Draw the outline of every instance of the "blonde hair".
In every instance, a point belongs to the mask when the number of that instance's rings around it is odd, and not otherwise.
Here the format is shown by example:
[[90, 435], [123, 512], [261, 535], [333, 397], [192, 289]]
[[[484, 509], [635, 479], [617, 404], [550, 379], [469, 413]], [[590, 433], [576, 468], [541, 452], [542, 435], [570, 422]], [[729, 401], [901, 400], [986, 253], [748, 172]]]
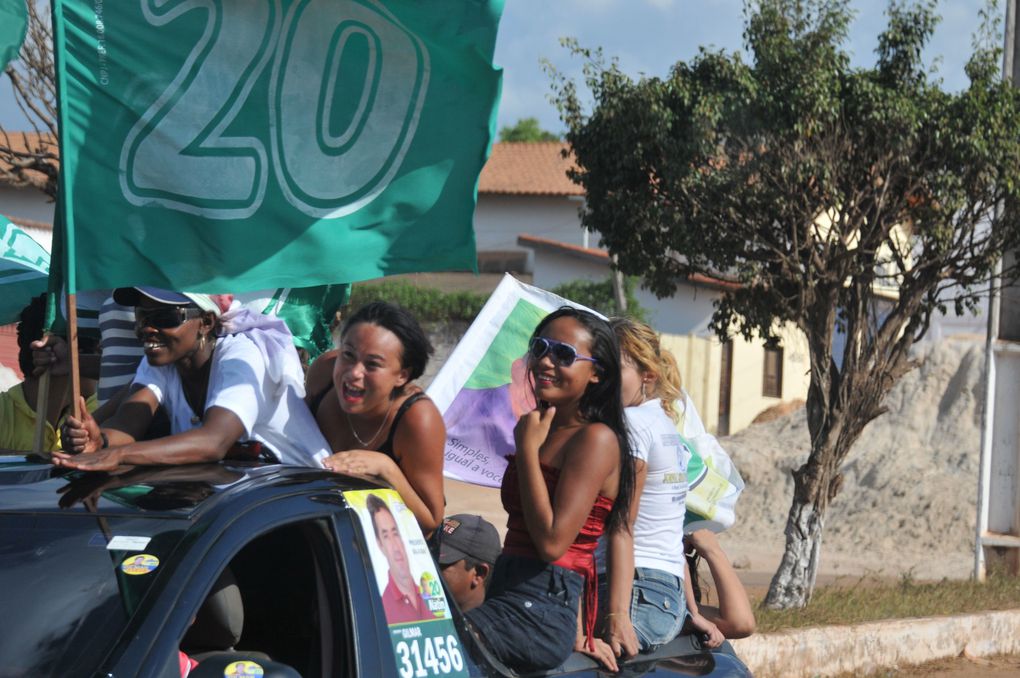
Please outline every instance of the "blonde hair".
[[656, 389], [653, 395], [659, 399], [665, 413], [675, 422], [679, 421], [680, 415], [676, 408], [676, 401], [681, 397], [682, 391], [681, 375], [675, 358], [669, 350], [661, 347], [658, 335], [651, 327], [644, 323], [627, 318], [613, 318], [610, 323], [619, 342], [622, 353], [632, 361], [640, 371], [652, 373], [656, 378]]

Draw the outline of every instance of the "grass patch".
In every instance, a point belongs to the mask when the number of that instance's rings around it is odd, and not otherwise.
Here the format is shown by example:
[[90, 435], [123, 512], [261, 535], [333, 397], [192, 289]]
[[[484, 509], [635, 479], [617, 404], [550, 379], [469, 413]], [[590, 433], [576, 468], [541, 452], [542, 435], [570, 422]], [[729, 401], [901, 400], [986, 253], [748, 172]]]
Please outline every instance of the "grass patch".
[[962, 614], [982, 611], [1020, 608], [1020, 578], [1003, 575], [990, 575], [983, 584], [972, 580], [944, 580], [937, 582], [917, 582], [910, 573], [901, 576], [900, 581], [890, 583], [868, 576], [843, 584], [839, 583], [816, 589], [810, 602], [804, 609], [786, 610], [769, 610], [759, 605], [756, 611], [757, 631], [762, 633], [786, 629], [816, 626], [853, 624], [888, 619]]

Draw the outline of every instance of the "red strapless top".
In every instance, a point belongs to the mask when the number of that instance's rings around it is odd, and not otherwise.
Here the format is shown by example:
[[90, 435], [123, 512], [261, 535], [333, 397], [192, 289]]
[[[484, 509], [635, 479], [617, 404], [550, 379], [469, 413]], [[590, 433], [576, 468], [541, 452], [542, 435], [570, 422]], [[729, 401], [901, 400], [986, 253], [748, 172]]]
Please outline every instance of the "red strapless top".
[[[604, 532], [614, 500], [603, 495], [598, 495], [581, 529], [564, 555], [552, 564], [577, 572], [585, 578], [584, 604], [586, 609], [584, 623], [589, 649], [594, 649], [593, 638], [598, 606], [597, 591], [597, 577], [594, 559], [594, 553], [599, 538]], [[501, 498], [504, 509], [508, 512], [507, 531], [503, 553], [540, 559], [525, 523], [514, 455], [508, 455], [508, 464], [501, 486]], [[554, 497], [561, 470], [541, 464], [541, 469], [550, 497]]]

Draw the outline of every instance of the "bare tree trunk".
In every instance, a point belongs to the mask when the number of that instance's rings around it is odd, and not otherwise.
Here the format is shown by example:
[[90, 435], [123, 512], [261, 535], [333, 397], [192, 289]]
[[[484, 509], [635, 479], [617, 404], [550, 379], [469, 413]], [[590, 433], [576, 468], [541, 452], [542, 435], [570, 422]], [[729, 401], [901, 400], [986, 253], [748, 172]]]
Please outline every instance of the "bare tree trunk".
[[621, 315], [625, 315], [628, 310], [623, 273], [615, 266], [617, 263], [617, 258], [614, 254], [612, 258], [614, 266], [611, 274], [614, 299], [617, 308], [617, 312]]
[[[847, 428], [853, 426], [846, 414], [848, 404], [841, 397], [841, 385], [846, 375], [842, 374], [831, 358], [831, 333], [826, 330], [807, 334], [813, 354], [811, 379], [806, 406], [807, 420], [811, 438], [811, 449], [807, 461], [794, 472], [794, 495], [785, 530], [785, 549], [780, 565], [772, 580], [764, 604], [773, 610], [806, 606], [813, 592], [819, 563], [826, 509], [842, 485], [842, 476], [837, 471], [855, 437]], [[822, 299], [819, 326], [828, 330], [833, 324], [834, 303], [829, 310]]]
[[[782, 560], [772, 580], [765, 601], [767, 607], [775, 609], [802, 607], [810, 600], [815, 584], [818, 569], [825, 515], [829, 502], [838, 490], [839, 476], [828, 478], [825, 469], [828, 465], [816, 463], [814, 450], [810, 459], [794, 473], [794, 495], [785, 530], [785, 548]], [[828, 450], [828, 455], [823, 451], [817, 456], [832, 456], [833, 450]]]

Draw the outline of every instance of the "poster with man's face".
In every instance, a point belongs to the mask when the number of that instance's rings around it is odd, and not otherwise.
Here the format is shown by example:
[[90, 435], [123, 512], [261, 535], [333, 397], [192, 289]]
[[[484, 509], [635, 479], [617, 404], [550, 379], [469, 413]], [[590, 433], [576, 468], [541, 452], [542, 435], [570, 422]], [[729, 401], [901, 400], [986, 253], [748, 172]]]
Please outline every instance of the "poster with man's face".
[[398, 670], [402, 678], [429, 676], [466, 676], [465, 664], [439, 573], [414, 516], [393, 489], [347, 491], [343, 495], [360, 520], [387, 622], [389, 626]]

